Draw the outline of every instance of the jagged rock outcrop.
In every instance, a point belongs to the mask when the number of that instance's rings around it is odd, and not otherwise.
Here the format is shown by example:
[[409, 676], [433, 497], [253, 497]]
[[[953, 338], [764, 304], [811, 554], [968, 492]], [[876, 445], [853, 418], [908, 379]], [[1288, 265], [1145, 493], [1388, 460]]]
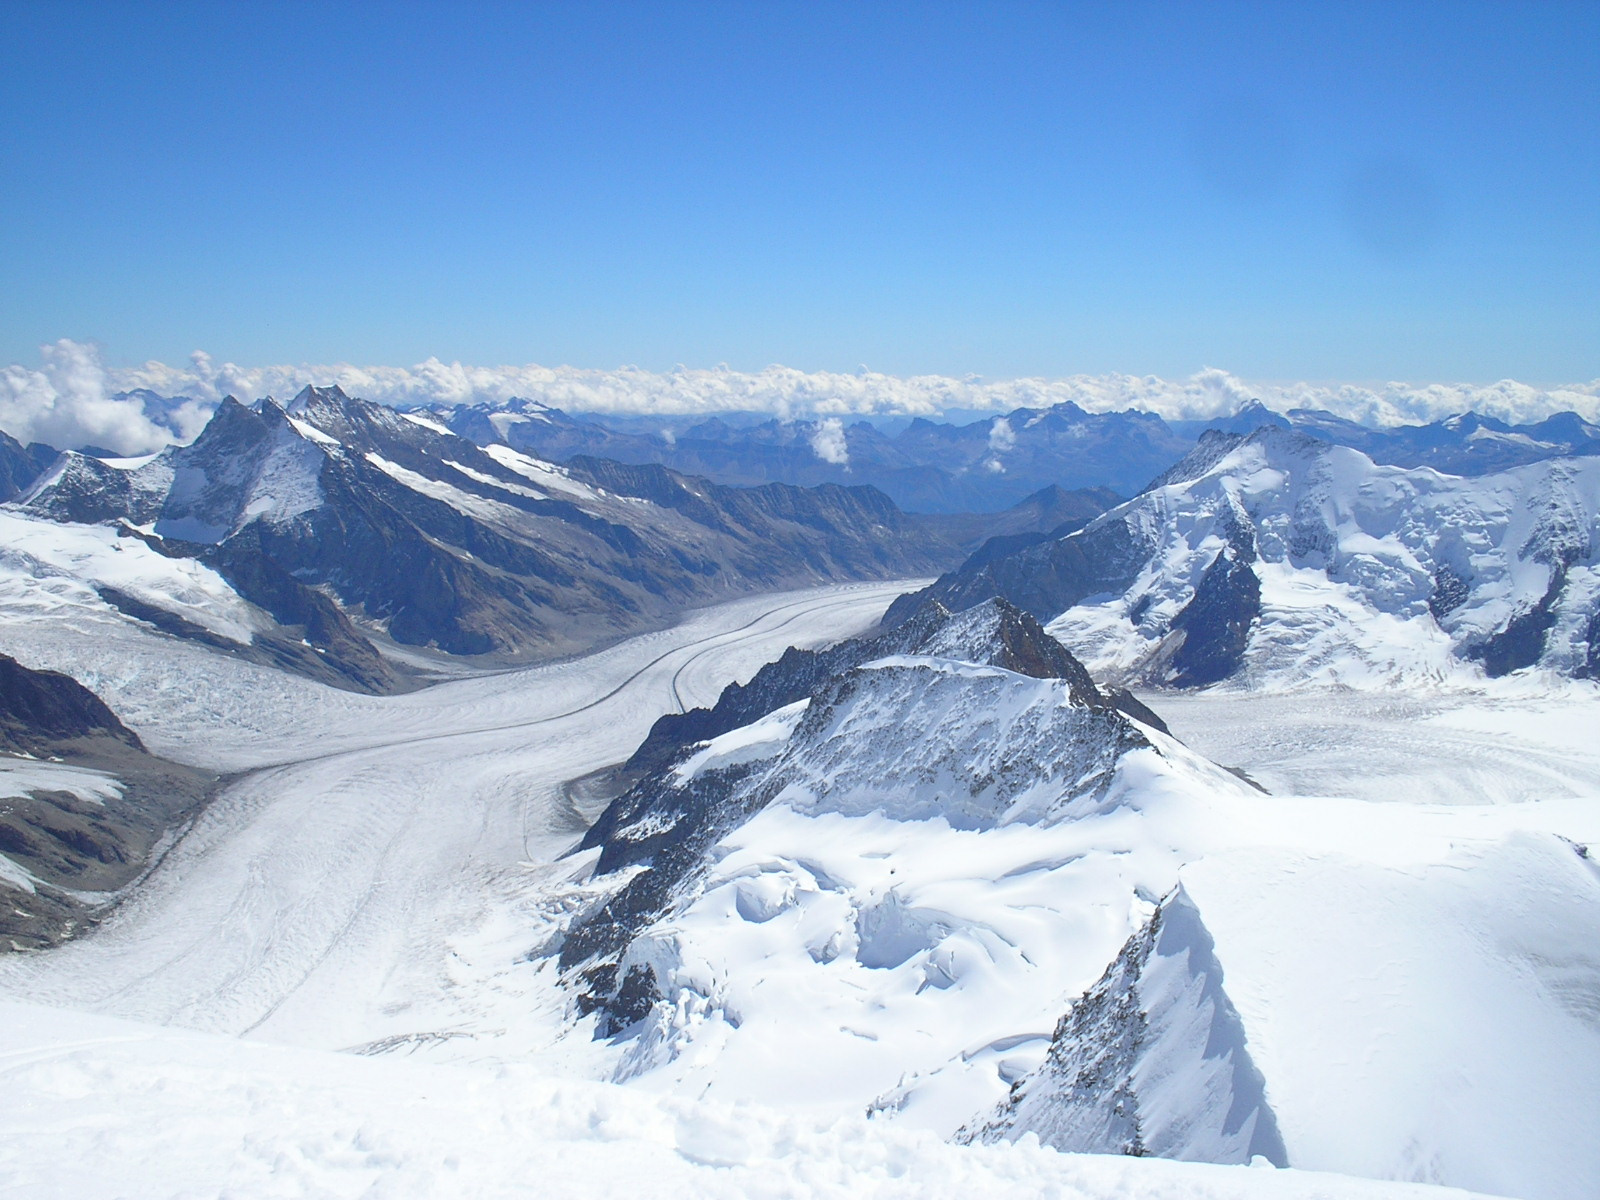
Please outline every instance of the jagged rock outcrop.
[[66, 675], [57, 672], [29, 670], [7, 655], [0, 654], [0, 751], [47, 757], [65, 741], [102, 735], [135, 749], [143, 750], [142, 743], [96, 695]]
[[1032, 1132], [1043, 1144], [1065, 1152], [1140, 1155], [1219, 1163], [1248, 1163], [1259, 1156], [1280, 1167], [1288, 1165], [1287, 1154], [1259, 1072], [1249, 1054], [1243, 1025], [1225, 990], [1223, 970], [1199, 912], [1181, 887], [1158, 907], [1144, 928], [1132, 937], [1102, 976], [1057, 1023], [1044, 1063], [1016, 1082], [998, 1110], [969, 1124], [957, 1137], [964, 1142], [1011, 1141]]
[[39, 442], [24, 446], [5, 432], [0, 431], [0, 502], [10, 501], [27, 489], [59, 456], [56, 450]]

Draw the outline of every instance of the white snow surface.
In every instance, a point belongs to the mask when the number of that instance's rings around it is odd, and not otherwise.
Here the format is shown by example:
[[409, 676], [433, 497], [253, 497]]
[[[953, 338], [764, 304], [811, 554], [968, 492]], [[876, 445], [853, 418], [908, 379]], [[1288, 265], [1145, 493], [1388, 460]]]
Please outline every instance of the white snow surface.
[[548, 491], [560, 492], [579, 499], [590, 501], [601, 501], [607, 498], [606, 494], [588, 485], [575, 480], [561, 467], [531, 457], [497, 443], [485, 446], [483, 451], [503, 466], [529, 479]]
[[0, 799], [21, 798], [41, 792], [64, 792], [88, 804], [100, 805], [121, 795], [124, 786], [115, 777], [103, 771], [26, 757], [0, 754]]
[[420, 494], [442, 502], [471, 518], [506, 526], [513, 525], [526, 518], [522, 511], [508, 504], [479, 496], [444, 482], [434, 480], [391, 461], [373, 452], [363, 455], [367, 461], [401, 484]]
[[756, 1106], [664, 1099], [607, 1084], [552, 1079], [526, 1064], [477, 1069], [394, 1056], [374, 1058], [274, 1046], [0, 1001], [0, 1054], [8, 1085], [0, 1091], [0, 1169], [8, 1194], [33, 1200], [118, 1200], [131, 1196], [496, 1198], [529, 1196], [677, 1200], [968, 1200], [975, 1196], [1031, 1196], [1071, 1200], [1470, 1200], [1466, 1192], [1309, 1173], [1056, 1153], [1033, 1144], [956, 1148], [924, 1132], [855, 1116], [815, 1122]]
[[96, 586], [110, 586], [234, 641], [248, 644], [255, 631], [271, 627], [270, 618], [239, 597], [217, 572], [191, 559], [168, 559], [134, 537], [120, 537], [112, 527], [56, 522], [31, 516], [12, 508], [0, 508], [0, 648], [14, 627], [61, 625], [62, 630], [132, 624], [99, 596]]

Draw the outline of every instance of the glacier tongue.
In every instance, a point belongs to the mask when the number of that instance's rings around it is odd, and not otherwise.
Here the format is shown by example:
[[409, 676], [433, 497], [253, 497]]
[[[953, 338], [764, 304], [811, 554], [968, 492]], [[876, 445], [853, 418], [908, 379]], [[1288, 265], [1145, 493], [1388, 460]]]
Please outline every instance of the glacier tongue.
[[1015, 1141], [1030, 1131], [1045, 1145], [1071, 1152], [1118, 1153], [1220, 1163], [1247, 1163], [1259, 1156], [1280, 1167], [1287, 1165], [1286, 1150], [1264, 1092], [1264, 1082], [1245, 1045], [1245, 1027], [1223, 988], [1223, 972], [1198, 909], [1180, 886], [1129, 941], [1101, 978], [1058, 1023], [1045, 1062], [1014, 1085], [1009, 1096], [988, 1119], [962, 1130], [961, 1141]]

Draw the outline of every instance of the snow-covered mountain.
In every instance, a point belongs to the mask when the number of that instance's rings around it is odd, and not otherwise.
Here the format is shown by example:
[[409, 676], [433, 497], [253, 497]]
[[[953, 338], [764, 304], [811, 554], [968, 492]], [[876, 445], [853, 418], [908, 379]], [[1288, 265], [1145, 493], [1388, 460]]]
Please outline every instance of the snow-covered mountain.
[[1328, 442], [1360, 450], [1379, 464], [1407, 467], [1428, 466], [1445, 473], [1472, 476], [1488, 474], [1551, 458], [1600, 454], [1600, 427], [1572, 412], [1556, 413], [1540, 421], [1514, 424], [1474, 412], [1461, 413], [1426, 424], [1373, 428], [1322, 410], [1291, 409], [1283, 416], [1254, 401], [1229, 419], [1207, 423], [1206, 428], [1247, 435], [1265, 424], [1291, 429]]
[[[591, 459], [558, 468], [497, 443], [483, 449], [425, 417], [349, 398], [337, 389], [307, 389], [286, 410], [268, 399], [250, 407], [227, 400], [195, 442], [146, 459], [110, 460], [68, 453], [20, 500], [22, 514], [80, 525], [109, 525], [155, 554], [200, 563], [223, 579], [250, 615], [245, 632], [223, 648], [367, 691], [394, 687], [394, 670], [373, 648], [369, 635], [376, 628], [397, 642], [457, 653], [556, 658], [665, 622], [687, 607], [741, 592], [828, 580], [915, 575], [956, 560], [978, 531], [907, 516], [870, 488], [723, 487], [661, 469]], [[130, 616], [186, 636], [203, 637], [206, 620], [145, 590], [96, 581], [98, 595]], [[1057, 523], [1058, 509], [1044, 504], [997, 526], [1006, 530]]]
[[793, 483], [862, 482], [877, 485], [906, 509], [929, 512], [999, 508], [1040, 487], [1107, 488], [1124, 496], [1136, 493], [1191, 449], [1207, 429], [1246, 435], [1268, 424], [1362, 451], [1381, 465], [1427, 466], [1452, 474], [1483, 475], [1550, 458], [1600, 453], [1600, 428], [1569, 411], [1520, 426], [1470, 412], [1427, 424], [1374, 428], [1319, 410], [1291, 409], [1285, 416], [1253, 400], [1229, 417], [1210, 420], [1168, 420], [1144, 411], [1091, 413], [1068, 401], [1046, 408], [1024, 408], [967, 423], [918, 419], [892, 432], [867, 421], [686, 419], [626, 420], [620, 416], [572, 415], [536, 401], [514, 400], [504, 404], [463, 406], [440, 413], [440, 419], [481, 445], [499, 441], [553, 461], [591, 454], [636, 463], [657, 462], [729, 483], [780, 481]]
[[[680, 749], [616, 800], [587, 834], [603, 898], [564, 935], [559, 956], [580, 990], [579, 1008], [603, 1013], [603, 1029], [633, 1031], [624, 1074], [681, 1070], [688, 1044], [709, 1036], [742, 1053], [772, 1055], [776, 1021], [815, 1064], [817, 1097], [871, 1103], [912, 1072], [944, 1069], [976, 1035], [974, 1025], [936, 1014], [946, 1004], [970, 1018], [984, 1007], [995, 1044], [1041, 1028], [1039, 1010], [1058, 1002], [1082, 966], [1045, 949], [1073, 936], [1093, 943], [1109, 926], [1026, 917], [1068, 862], [1032, 862], [1049, 831], [1148, 802], [1171, 783], [1234, 790], [1245, 786], [1122, 713], [1069, 654], [1025, 614], [997, 600], [955, 616], [933, 606], [891, 633], [839, 647], [806, 661], [794, 655], [738, 694], [746, 723]], [[951, 870], [940, 847], [980, 856], [954, 867], [958, 880], [974, 869], [1018, 882], [974, 891], [933, 883]], [[780, 977], [813, 1011], [768, 1011], [750, 989], [776, 985]], [[1121, 921], [1113, 921], [1095, 971], [1127, 934]], [[1125, 878], [1110, 884], [1124, 913], [1135, 899]], [[802, 698], [779, 686], [788, 677]]]
[[[924, 593], [956, 610], [994, 595], [1003, 595], [1044, 620], [1096, 670], [1113, 678], [1185, 687], [1230, 680], [1253, 687], [1310, 682], [1350, 684], [1437, 680], [1480, 670], [1492, 677], [1535, 665], [1577, 678], [1600, 675], [1600, 458], [1553, 459], [1474, 479], [1378, 465], [1360, 452], [1268, 426], [1246, 437], [1213, 432], [1148, 491], [1077, 531], [998, 558], [977, 557]], [[901, 618], [921, 601], [907, 598], [892, 616]]]
[[497, 441], [554, 462], [588, 454], [634, 463], [657, 463], [738, 486], [777, 482], [811, 486], [825, 483], [874, 485], [907, 510], [934, 513], [1000, 510], [1047, 486], [1104, 490], [1123, 496], [1137, 490], [1192, 446], [1192, 436], [1176, 433], [1158, 416], [1141, 412], [1089, 413], [1071, 402], [960, 423], [919, 418], [890, 433], [868, 421], [821, 417], [792, 420], [681, 419], [643, 424], [611, 416], [572, 415], [538, 402], [514, 400], [502, 405], [463, 406], [438, 414], [452, 428], [484, 446]]
[[[714, 709], [661, 722], [641, 755], [647, 768], [583, 839], [571, 883], [546, 898], [551, 929], [539, 953], [555, 957], [585, 1024], [611, 1043], [612, 1079], [649, 1090], [826, 1113], [860, 1111], [978, 1142], [1034, 1137], [1058, 1148], [1241, 1164], [1254, 1160], [1575, 1200], [1600, 1169], [1586, 1131], [1600, 1116], [1600, 1037], [1584, 998], [1599, 993], [1600, 877], [1584, 848], [1558, 838], [1432, 813], [1267, 795], [1126, 712], [1024, 613], [993, 600], [953, 615], [932, 604], [887, 634], [776, 664]], [[1359, 927], [1388, 922], [1376, 941], [1353, 942], [1342, 912]], [[1254, 911], [1265, 893], [1276, 907], [1269, 922]]]

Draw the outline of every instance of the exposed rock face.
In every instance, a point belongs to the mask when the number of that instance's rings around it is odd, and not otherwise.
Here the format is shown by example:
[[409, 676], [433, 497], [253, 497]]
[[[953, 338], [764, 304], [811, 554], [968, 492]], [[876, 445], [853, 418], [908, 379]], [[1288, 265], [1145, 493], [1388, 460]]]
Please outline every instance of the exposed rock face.
[[1203, 687], [1230, 677], [1242, 665], [1252, 624], [1261, 617], [1260, 583], [1249, 563], [1230, 547], [1220, 552], [1207, 569], [1188, 604], [1172, 620], [1171, 629], [1184, 635], [1181, 644], [1171, 659], [1165, 682], [1178, 687]]
[[1059, 1020], [1044, 1063], [1014, 1084], [1010, 1094], [994, 1113], [962, 1130], [960, 1141], [1009, 1142], [1031, 1131], [1044, 1144], [1065, 1152], [1143, 1155], [1220, 1163], [1248, 1163], [1257, 1155], [1282, 1168], [1288, 1159], [1260, 1074], [1246, 1049], [1244, 1027], [1224, 988], [1223, 971], [1198, 909], [1180, 889], [1160, 906], [1142, 931], [1132, 937], [1098, 982]]
[[24, 446], [4, 432], [0, 430], [0, 502], [10, 501], [27, 489], [36, 478], [46, 470], [58, 455], [56, 450], [39, 442]]
[[1000, 595], [1037, 617], [1047, 619], [1097, 592], [1124, 590], [1135, 581], [1154, 548], [1154, 541], [1144, 530], [1115, 516], [1125, 505], [1074, 534], [1035, 544], [1001, 557], [987, 557], [981, 553], [925, 591], [896, 601], [884, 618], [887, 625], [903, 620], [926, 598], [934, 599], [955, 611]]
[[144, 749], [139, 740], [96, 695], [66, 675], [56, 672], [31, 670], [0, 653], [0, 750], [37, 756], [52, 754], [64, 741], [101, 735], [135, 749]]
[[[635, 760], [652, 769], [602, 814], [579, 848], [599, 848], [598, 875], [642, 867], [567, 934], [559, 952], [562, 969], [580, 972], [580, 1006], [605, 1010], [609, 1027], [618, 1028], [638, 1018], [658, 997], [641, 962], [630, 974], [628, 947], [697, 877], [713, 844], [752, 815], [778, 800], [804, 811], [861, 812], [888, 804], [899, 820], [941, 818], [958, 828], [982, 828], [1015, 820], [1046, 820], [1098, 801], [1121, 754], [1149, 743], [1074, 658], [1024, 613], [1001, 600], [953, 616], [934, 606], [881, 637], [851, 641], [822, 652], [791, 651], [745, 686], [727, 689], [714, 709], [659, 722]], [[1039, 688], [1020, 696], [1012, 681], [1041, 680]], [[727, 752], [718, 750], [723, 734], [740, 745]]]
[[0, 782], [8, 794], [0, 802], [0, 949], [29, 949], [53, 945], [87, 929], [110, 909], [118, 891], [138, 877], [163, 835], [202, 804], [216, 781], [210, 777], [147, 754], [139, 740], [96, 695], [61, 673], [31, 670], [0, 654], [0, 752]]
[[[957, 620], [938, 602], [925, 606], [913, 619], [882, 634], [848, 640], [818, 651], [789, 648], [778, 661], [762, 667], [748, 684], [732, 684], [723, 691], [714, 707], [661, 716], [624, 767], [634, 777], [667, 765], [688, 746], [726, 733], [812, 695], [822, 683], [873, 659], [897, 653], [979, 655], [983, 661], [1028, 676], [1069, 680], [1079, 701], [1091, 707], [1113, 707], [1165, 731], [1161, 719], [1125, 691], [1102, 694], [1076, 659], [1025, 613], [1006, 601], [997, 599], [966, 611]], [[598, 824], [586, 837], [585, 846], [599, 845], [604, 836]]]
[[[251, 407], [224, 400], [199, 439], [132, 470], [70, 453], [24, 497], [27, 510], [61, 521], [123, 523], [165, 554], [196, 558], [213, 568], [280, 627], [256, 637], [256, 650], [270, 660], [325, 680], [374, 692], [393, 687], [394, 676], [352, 618], [378, 625], [396, 641], [459, 654], [502, 654], [539, 659], [574, 653], [669, 620], [686, 606], [712, 602], [742, 591], [929, 572], [959, 556], [953, 530], [909, 518], [874, 488], [840, 486], [728, 488], [650, 465], [632, 466], [591, 458], [558, 468], [493, 444], [486, 451], [425, 417], [354, 400], [336, 389], [307, 388], [287, 410], [268, 400]], [[1045, 497], [1019, 521], [1059, 515], [1060, 505]], [[185, 637], [186, 628], [169, 620], [161, 627]]]
[[1375, 465], [1360, 453], [1272, 425], [1247, 436], [1214, 431], [1145, 493], [1072, 533], [1003, 555], [978, 555], [919, 595], [904, 597], [891, 607], [886, 624], [905, 619], [930, 600], [954, 610], [1000, 595], [1042, 620], [1101, 676], [1165, 686], [1204, 687], [1227, 679], [1330, 682], [1436, 677], [1477, 661], [1490, 676], [1535, 666], [1580, 676], [1589, 672], [1600, 593], [1600, 458], [1554, 459], [1476, 480]]

